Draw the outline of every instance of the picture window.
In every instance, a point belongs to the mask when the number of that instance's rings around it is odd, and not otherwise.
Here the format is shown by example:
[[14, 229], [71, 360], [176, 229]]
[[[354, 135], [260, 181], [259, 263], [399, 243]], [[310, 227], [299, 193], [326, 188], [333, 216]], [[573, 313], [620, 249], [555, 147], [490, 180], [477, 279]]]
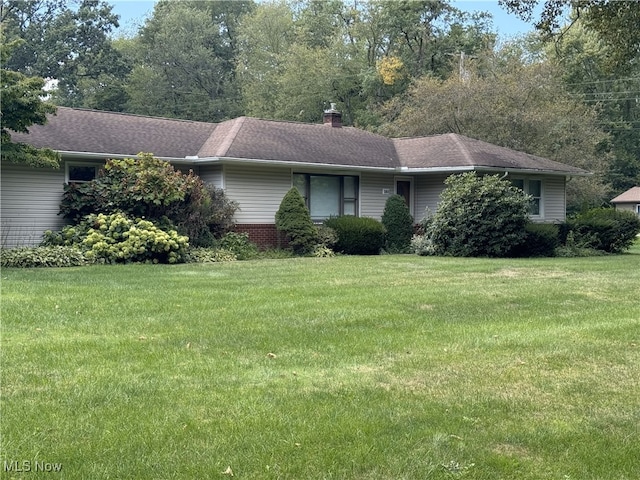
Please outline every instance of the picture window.
[[301, 193], [310, 212], [312, 220], [318, 222], [333, 216], [348, 215], [357, 215], [358, 195], [358, 176], [325, 175], [307, 174], [294, 173], [293, 178], [293, 184]]

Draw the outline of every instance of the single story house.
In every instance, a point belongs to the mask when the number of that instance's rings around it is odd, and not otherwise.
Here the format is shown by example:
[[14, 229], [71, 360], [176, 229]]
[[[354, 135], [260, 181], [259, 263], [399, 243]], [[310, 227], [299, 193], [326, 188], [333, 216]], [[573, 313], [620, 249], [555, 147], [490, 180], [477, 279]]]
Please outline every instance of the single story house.
[[44, 230], [62, 228], [64, 221], [58, 214], [64, 183], [92, 180], [106, 159], [132, 157], [141, 152], [149, 152], [183, 170], [191, 169], [205, 181], [225, 190], [226, 195], [241, 206], [235, 217], [238, 230], [248, 232], [252, 240], [263, 245], [275, 244], [276, 240], [274, 218], [283, 197], [292, 186], [298, 187], [305, 198], [313, 219], [318, 222], [332, 215], [350, 214], [381, 219], [387, 197], [396, 193], [404, 196], [415, 219], [420, 221], [427, 209], [436, 210], [445, 179], [452, 174], [471, 171], [504, 175], [535, 198], [530, 217], [537, 222], [562, 222], [565, 218], [565, 188], [568, 178], [590, 174], [581, 169], [455, 134], [408, 138], [389, 138], [352, 127], [342, 127], [340, 112], [333, 107], [324, 113], [324, 124], [309, 124], [241, 117], [216, 124], [73, 108], [59, 107], [56, 115], [50, 116], [47, 125], [32, 125], [29, 134], [13, 133], [12, 140], [59, 151], [62, 159], [61, 169], [35, 168], [3, 162], [1, 176], [1, 194], [2, 246], [37, 245]]
[[614, 204], [616, 210], [622, 210], [631, 211], [635, 213], [640, 217], [640, 186], [635, 186], [624, 192], [610, 201]]

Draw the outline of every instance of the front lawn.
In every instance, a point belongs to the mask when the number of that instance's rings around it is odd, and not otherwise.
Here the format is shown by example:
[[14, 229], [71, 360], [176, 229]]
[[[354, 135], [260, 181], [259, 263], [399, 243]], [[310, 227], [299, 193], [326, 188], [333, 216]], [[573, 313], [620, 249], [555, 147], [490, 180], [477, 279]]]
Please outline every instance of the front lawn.
[[223, 478], [282, 479], [633, 479], [639, 476], [640, 412], [640, 246], [620, 256], [502, 260], [403, 256], [302, 258], [210, 264], [97, 266], [61, 269], [2, 270], [2, 401], [1, 406], [2, 478], [123, 479], [200, 479]]

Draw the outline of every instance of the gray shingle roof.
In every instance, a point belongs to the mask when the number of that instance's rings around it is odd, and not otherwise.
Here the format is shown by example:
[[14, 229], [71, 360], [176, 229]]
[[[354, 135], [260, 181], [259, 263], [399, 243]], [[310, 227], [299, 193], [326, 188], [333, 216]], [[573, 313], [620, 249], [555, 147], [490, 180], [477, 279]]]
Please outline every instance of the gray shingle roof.
[[134, 156], [141, 152], [150, 152], [159, 157], [180, 158], [190, 155], [196, 155], [200, 147], [216, 128], [216, 124], [99, 111], [58, 107], [56, 116], [49, 116], [46, 126], [34, 125], [29, 128], [30, 134], [12, 133], [12, 141], [29, 143], [37, 147], [46, 147], [63, 152], [103, 153], [109, 155], [129, 155]]
[[321, 164], [352, 166], [381, 167], [391, 168], [400, 166], [393, 144], [387, 138], [352, 127], [335, 128], [321, 124], [307, 124], [283, 121], [263, 120], [247, 117], [241, 117], [236, 119], [221, 123], [198, 153], [199, 157], [221, 157]]
[[584, 170], [455, 134], [424, 137], [391, 139], [352, 127], [334, 128], [327, 125], [265, 120], [248, 117], [242, 117], [216, 124], [89, 110], [58, 107], [57, 115], [49, 117], [48, 124], [31, 126], [29, 134], [12, 133], [12, 140], [65, 152], [80, 152], [104, 154], [106, 158], [117, 155], [134, 156], [140, 152], [150, 152], [159, 157], [179, 159], [187, 157], [241, 159], [395, 169], [402, 167], [431, 170], [461, 168], [511, 169], [566, 174], [587, 174]]
[[517, 151], [460, 135], [450, 133], [441, 135], [422, 137], [393, 139], [397, 151], [403, 166], [415, 169], [450, 168], [463, 167], [476, 167], [492, 169], [512, 169], [533, 171], [584, 174], [584, 170], [540, 157]]

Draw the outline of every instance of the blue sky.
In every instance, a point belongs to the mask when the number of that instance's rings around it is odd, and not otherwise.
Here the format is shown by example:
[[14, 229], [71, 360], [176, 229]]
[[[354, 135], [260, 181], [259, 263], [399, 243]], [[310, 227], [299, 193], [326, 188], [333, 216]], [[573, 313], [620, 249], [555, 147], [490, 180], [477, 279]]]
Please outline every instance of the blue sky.
[[[494, 19], [493, 23], [494, 27], [502, 39], [527, 32], [532, 30], [533, 26], [520, 20], [515, 16], [508, 13], [499, 6], [497, 0], [453, 0], [452, 4], [461, 10], [470, 12], [477, 11], [487, 11], [493, 15]], [[150, 15], [152, 13], [155, 1], [151, 0], [112, 0], [108, 2], [114, 5], [114, 12], [120, 16], [121, 31], [126, 34], [134, 34], [138, 26], [142, 24], [146, 15]]]

